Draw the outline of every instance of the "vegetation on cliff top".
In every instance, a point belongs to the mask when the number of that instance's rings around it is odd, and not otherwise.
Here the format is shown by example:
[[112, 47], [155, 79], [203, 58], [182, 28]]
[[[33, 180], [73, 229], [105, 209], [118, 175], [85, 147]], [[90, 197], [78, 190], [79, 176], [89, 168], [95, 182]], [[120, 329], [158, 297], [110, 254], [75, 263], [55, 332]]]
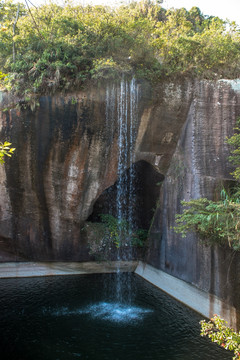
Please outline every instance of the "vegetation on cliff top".
[[62, 7], [53, 3], [36, 8], [29, 9], [23, 5], [14, 4], [11, 0], [0, 0], [0, 70], [9, 76], [2, 76], [1, 82], [3, 87], [22, 95], [50, 93], [61, 90], [67, 91], [81, 87], [88, 79], [116, 78], [123, 73], [154, 81], [167, 77], [173, 77], [186, 76], [204, 78], [235, 78], [239, 76], [240, 68], [240, 29], [235, 23], [227, 23], [217, 17], [205, 17], [198, 8], [194, 7], [189, 11], [183, 8], [176, 10], [172, 9], [167, 11], [160, 5], [161, 1], [144, 0], [140, 2], [133, 2], [115, 9], [102, 6], [75, 6], [68, 2]]

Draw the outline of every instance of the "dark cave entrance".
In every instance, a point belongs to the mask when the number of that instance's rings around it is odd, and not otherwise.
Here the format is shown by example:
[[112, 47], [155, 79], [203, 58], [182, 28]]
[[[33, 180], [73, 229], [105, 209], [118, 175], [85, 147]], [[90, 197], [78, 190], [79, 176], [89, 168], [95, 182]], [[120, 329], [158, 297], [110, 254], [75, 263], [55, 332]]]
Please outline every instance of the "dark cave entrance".
[[[127, 214], [127, 208], [132, 207], [134, 221], [134, 225], [136, 228], [149, 229], [159, 196], [161, 185], [165, 176], [158, 172], [152, 165], [145, 161], [141, 160], [134, 164], [124, 172], [125, 182], [125, 195], [126, 200], [124, 201], [122, 206], [126, 208], [122, 210]], [[110, 214], [117, 218], [117, 204], [118, 198], [119, 178], [114, 184], [103, 192], [96, 201], [93, 207], [93, 211], [86, 221], [95, 222], [100, 222], [100, 214]], [[133, 190], [130, 187], [130, 181], [129, 180], [134, 172]], [[130, 196], [130, 191], [134, 192], [134, 196]]]

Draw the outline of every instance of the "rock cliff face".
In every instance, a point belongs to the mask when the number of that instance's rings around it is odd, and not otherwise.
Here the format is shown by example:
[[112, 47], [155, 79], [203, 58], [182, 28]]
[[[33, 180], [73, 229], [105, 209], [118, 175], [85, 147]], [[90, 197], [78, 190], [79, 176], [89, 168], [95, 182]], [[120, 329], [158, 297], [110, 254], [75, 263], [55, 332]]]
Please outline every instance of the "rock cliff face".
[[[229, 150], [224, 139], [232, 134], [236, 119], [240, 114], [240, 95], [237, 82], [187, 82], [161, 85], [152, 90], [146, 83], [135, 83], [134, 88], [125, 82], [117, 85], [108, 84], [98, 89], [93, 87], [81, 92], [64, 96], [42, 97], [39, 106], [35, 111], [26, 110], [18, 111], [14, 109], [2, 111], [0, 115], [1, 138], [10, 140], [17, 149], [13, 158], [6, 162], [6, 167], [0, 167], [0, 231], [1, 241], [0, 254], [2, 261], [11, 259], [56, 260], [86, 260], [90, 258], [86, 236], [81, 230], [85, 222], [106, 197], [106, 192], [110, 193], [118, 181], [119, 129], [118, 121], [125, 98], [125, 116], [131, 112], [131, 101], [137, 102], [134, 143], [134, 161], [138, 166], [138, 179], [144, 179], [141, 191], [143, 211], [149, 212], [154, 202], [156, 208], [150, 234], [149, 251], [146, 259], [148, 263], [221, 298], [239, 309], [240, 299], [239, 284], [240, 256], [225, 249], [209, 248], [203, 244], [191, 233], [184, 240], [172, 230], [175, 214], [181, 212], [180, 200], [202, 197], [215, 198], [222, 181], [231, 181], [231, 167], [227, 161]], [[7, 108], [9, 100], [6, 95], [1, 94], [1, 108]], [[156, 187], [157, 172], [164, 181], [162, 187]], [[144, 216], [141, 210], [140, 218]]]
[[[174, 154], [162, 188], [159, 207], [156, 211], [151, 233], [151, 238], [148, 262], [154, 266], [172, 275], [188, 282], [222, 299], [236, 309], [240, 310], [240, 280], [238, 274], [240, 270], [240, 255], [227, 249], [206, 246], [193, 234], [189, 233], [185, 239], [173, 231], [175, 215], [183, 211], [180, 201], [206, 197], [214, 200], [219, 193], [222, 185], [233, 180], [230, 174], [233, 169], [227, 160], [229, 153], [229, 148], [226, 144], [226, 137], [233, 134], [236, 119], [240, 114], [240, 94], [238, 90], [238, 82], [227, 82], [223, 81], [218, 83], [204, 82], [196, 84], [186, 120], [181, 132], [176, 150]], [[240, 325], [240, 317], [237, 324]], [[223, 315], [226, 309], [222, 310]]]
[[[135, 122], [134, 157], [136, 163], [146, 162], [156, 169], [161, 176], [165, 174], [176, 146], [180, 131], [188, 113], [191, 96], [191, 84], [186, 84], [171, 86], [160, 86], [154, 91], [145, 84], [129, 84], [124, 81], [117, 85], [108, 85], [99, 89], [91, 88], [86, 91], [66, 96], [44, 97], [40, 99], [40, 106], [34, 111], [5, 110], [1, 112], [1, 138], [10, 140], [17, 149], [14, 157], [7, 162], [5, 167], [1, 167], [1, 211], [0, 234], [1, 238], [2, 260], [10, 259], [11, 255], [13, 260], [20, 258], [39, 260], [89, 260], [87, 241], [82, 230], [85, 221], [92, 213], [94, 204], [103, 192], [117, 182], [118, 172], [118, 148], [119, 126], [118, 122], [121, 111], [129, 114], [131, 98], [138, 103]], [[148, 189], [144, 180], [146, 191], [144, 203], [148, 203], [147, 198], [152, 196], [152, 186]], [[7, 108], [9, 99], [2, 94], [2, 108]], [[154, 195], [160, 188], [154, 184]], [[141, 177], [146, 179], [146, 173]]]

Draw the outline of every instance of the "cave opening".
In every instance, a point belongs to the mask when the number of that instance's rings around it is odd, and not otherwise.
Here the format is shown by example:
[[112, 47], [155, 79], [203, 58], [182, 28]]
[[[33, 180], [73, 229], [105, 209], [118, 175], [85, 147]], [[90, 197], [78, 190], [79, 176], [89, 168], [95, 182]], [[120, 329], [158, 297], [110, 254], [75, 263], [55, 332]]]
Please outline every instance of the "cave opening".
[[[165, 176], [160, 173], [149, 163], [143, 160], [137, 161], [139, 162], [134, 163], [126, 170], [122, 176], [124, 176], [124, 200], [122, 200], [122, 213], [126, 215], [126, 220], [129, 221], [129, 216], [132, 216], [131, 220], [133, 223], [135, 228], [139, 228], [149, 230], [159, 196], [160, 188]], [[103, 192], [96, 201], [93, 207], [93, 211], [86, 221], [93, 222], [101, 222], [101, 214], [108, 214], [117, 218], [118, 215], [119, 187], [120, 178], [117, 181]], [[130, 179], [133, 175], [134, 174], [132, 187]], [[129, 213], [131, 211], [131, 215]]]

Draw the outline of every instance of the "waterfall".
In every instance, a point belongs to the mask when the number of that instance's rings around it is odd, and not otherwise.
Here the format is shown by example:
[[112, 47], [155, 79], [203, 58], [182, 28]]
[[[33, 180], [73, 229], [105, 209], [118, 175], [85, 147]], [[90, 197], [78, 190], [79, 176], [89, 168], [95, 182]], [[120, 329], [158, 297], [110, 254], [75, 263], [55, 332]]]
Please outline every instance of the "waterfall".
[[[136, 174], [134, 168], [135, 157], [134, 153], [134, 149], [136, 138], [138, 119], [138, 111], [139, 93], [137, 83], [135, 79], [129, 81], [122, 79], [118, 87], [112, 86], [107, 88], [106, 93], [106, 123], [110, 132], [111, 141], [115, 140], [113, 126], [115, 120], [117, 130], [118, 140], [118, 165], [117, 172], [118, 178], [117, 185], [115, 209], [109, 210], [118, 219], [118, 231], [119, 247], [117, 250], [117, 260], [131, 261], [132, 257], [131, 235], [136, 227], [136, 217], [135, 213], [136, 205], [136, 195], [135, 190]], [[115, 294], [119, 302], [131, 302], [132, 292], [130, 277], [125, 276], [125, 291], [123, 295], [122, 290], [122, 277], [118, 268]], [[128, 235], [126, 239], [126, 223], [129, 228]]]
[[[117, 193], [116, 206], [117, 217], [120, 224], [122, 220], [126, 220], [130, 226], [130, 232], [134, 229], [135, 221], [134, 211], [136, 203], [135, 198], [135, 173], [133, 163], [134, 165], [134, 148], [136, 137], [136, 133], [138, 117], [138, 87], [134, 78], [130, 83], [124, 80], [121, 81], [119, 92], [117, 97], [118, 101], [117, 117], [118, 131], [118, 174]], [[124, 260], [131, 260], [131, 246], [129, 246], [129, 252], [125, 252], [124, 256]], [[121, 226], [119, 229], [120, 233], [119, 235], [121, 243], [125, 243], [125, 239], [121, 239], [124, 234], [121, 234]], [[129, 169], [128, 172], [125, 170]], [[125, 245], [128, 246], [127, 242]]]

